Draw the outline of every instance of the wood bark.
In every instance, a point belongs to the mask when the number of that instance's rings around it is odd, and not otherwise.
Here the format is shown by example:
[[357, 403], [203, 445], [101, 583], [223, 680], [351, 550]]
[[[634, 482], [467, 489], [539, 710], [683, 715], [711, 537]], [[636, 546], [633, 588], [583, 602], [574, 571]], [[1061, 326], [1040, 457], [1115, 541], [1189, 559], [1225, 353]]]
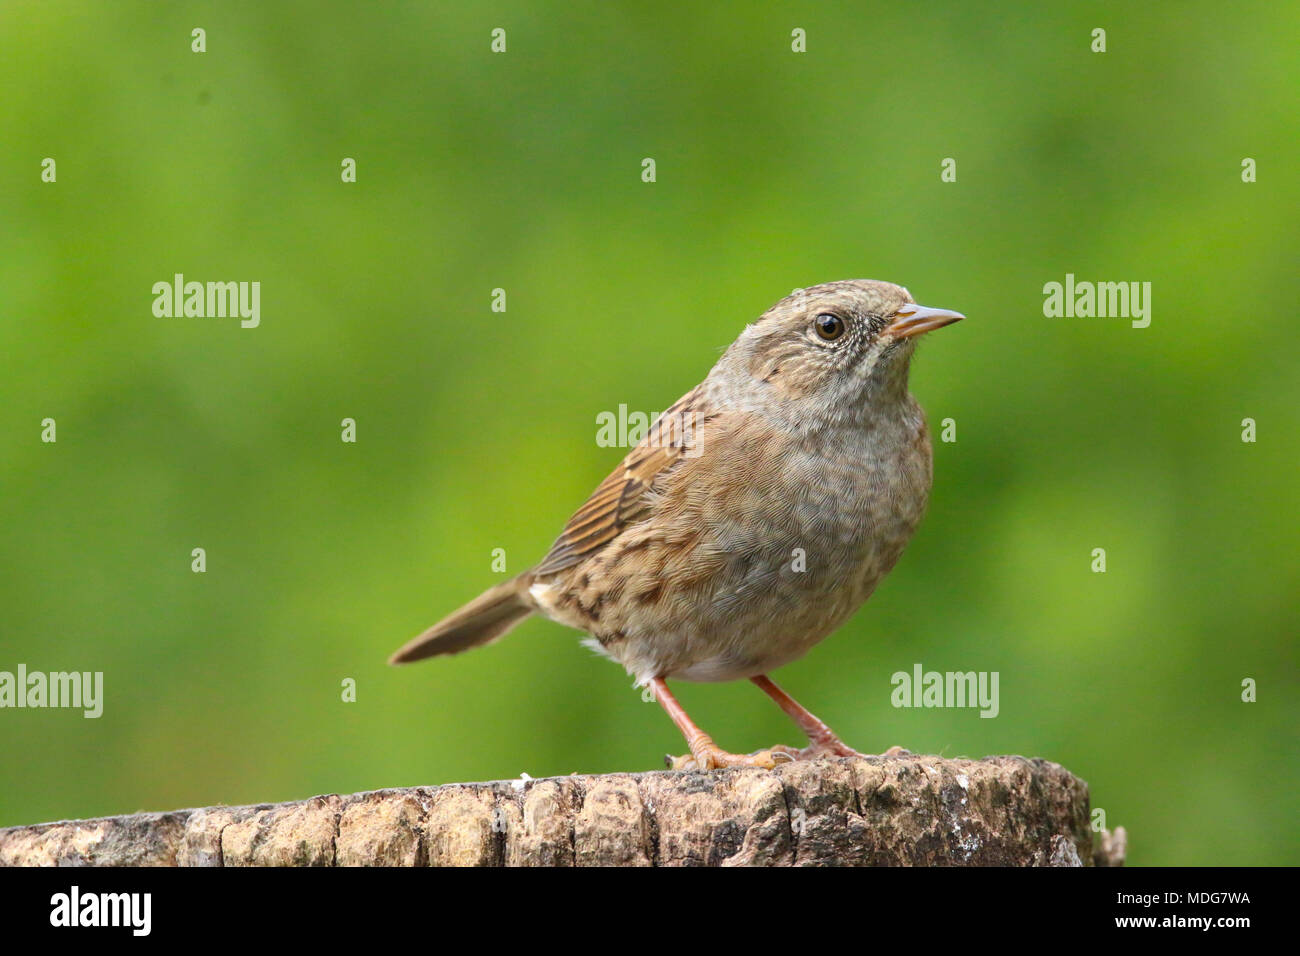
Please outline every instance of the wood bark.
[[146, 813], [0, 829], [0, 865], [283, 866], [629, 866], [945, 865], [1078, 866], [1123, 864], [1126, 834], [1102, 832], [1094, 847], [1087, 785], [1055, 763], [1008, 756], [965, 761], [910, 755], [790, 763], [771, 771], [745, 768], [710, 772], [650, 772], [459, 784], [323, 796], [287, 803]]

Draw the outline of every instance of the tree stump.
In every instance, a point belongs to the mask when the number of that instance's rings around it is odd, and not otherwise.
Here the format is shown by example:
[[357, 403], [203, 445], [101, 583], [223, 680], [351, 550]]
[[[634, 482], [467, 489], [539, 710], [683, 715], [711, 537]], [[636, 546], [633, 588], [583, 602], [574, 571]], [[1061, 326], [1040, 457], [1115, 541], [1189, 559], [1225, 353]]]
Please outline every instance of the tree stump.
[[0, 865], [257, 866], [658, 866], [950, 865], [1072, 866], [1123, 864], [1125, 837], [1122, 827], [1093, 844], [1087, 785], [1054, 762], [1010, 756], [969, 760], [907, 755], [798, 762], [769, 771], [749, 768], [704, 772], [625, 773], [394, 789], [243, 807], [215, 807], [13, 827], [0, 830]]

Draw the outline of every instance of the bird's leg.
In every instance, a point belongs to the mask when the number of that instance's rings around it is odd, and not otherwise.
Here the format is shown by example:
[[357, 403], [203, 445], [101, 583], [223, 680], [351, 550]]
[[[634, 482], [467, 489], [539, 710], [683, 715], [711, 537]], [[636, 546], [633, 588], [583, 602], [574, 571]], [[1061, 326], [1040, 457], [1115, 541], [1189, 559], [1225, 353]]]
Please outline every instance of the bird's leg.
[[662, 677], [651, 680], [650, 685], [656, 699], [674, 722], [685, 738], [690, 750], [690, 755], [665, 758], [671, 770], [706, 770], [724, 767], [748, 766], [772, 769], [778, 763], [794, 759], [790, 748], [775, 748], [746, 755], [738, 755], [721, 750], [691, 719], [677, 700], [668, 689]]
[[[811, 745], [798, 753], [799, 759], [809, 759], [825, 755], [834, 756], [865, 756], [847, 745], [821, 720], [797, 702], [764, 674], [750, 679], [774, 700], [808, 737]], [[896, 745], [887, 750], [883, 756], [905, 755], [910, 752]]]

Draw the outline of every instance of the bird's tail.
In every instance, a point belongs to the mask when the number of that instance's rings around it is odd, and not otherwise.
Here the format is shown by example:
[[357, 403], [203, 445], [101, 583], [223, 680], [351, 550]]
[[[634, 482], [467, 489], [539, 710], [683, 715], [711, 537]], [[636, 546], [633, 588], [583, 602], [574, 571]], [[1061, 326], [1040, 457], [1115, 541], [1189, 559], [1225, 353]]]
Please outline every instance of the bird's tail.
[[390, 657], [390, 664], [409, 663], [433, 656], [456, 653], [495, 641], [534, 612], [535, 606], [528, 591], [532, 574], [525, 573], [490, 589], [407, 643]]

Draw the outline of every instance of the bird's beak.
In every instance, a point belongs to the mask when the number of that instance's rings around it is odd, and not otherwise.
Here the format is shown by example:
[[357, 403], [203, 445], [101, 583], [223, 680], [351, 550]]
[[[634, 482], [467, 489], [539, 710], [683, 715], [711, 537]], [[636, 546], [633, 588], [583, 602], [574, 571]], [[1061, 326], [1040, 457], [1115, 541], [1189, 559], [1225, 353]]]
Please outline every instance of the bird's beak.
[[898, 339], [908, 338], [934, 330], [961, 320], [965, 316], [955, 311], [926, 307], [911, 303], [902, 307], [896, 314], [892, 322], [882, 331]]

